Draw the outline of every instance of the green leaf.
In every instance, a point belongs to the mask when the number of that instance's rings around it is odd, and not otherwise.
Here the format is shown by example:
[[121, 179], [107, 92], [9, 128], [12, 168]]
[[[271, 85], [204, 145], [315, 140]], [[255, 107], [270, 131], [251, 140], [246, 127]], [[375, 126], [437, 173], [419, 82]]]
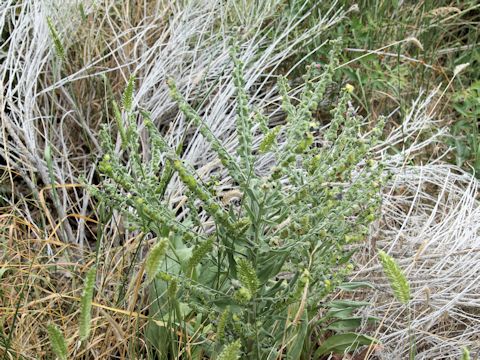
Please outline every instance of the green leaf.
[[315, 358], [332, 353], [343, 354], [347, 349], [349, 353], [352, 352], [360, 346], [365, 345], [369, 345], [377, 343], [379, 341], [372, 337], [355, 333], [346, 333], [342, 334], [334, 335], [325, 340], [321, 346], [316, 350], [315, 354]]
[[335, 301], [331, 301], [329, 304], [330, 309], [327, 312], [326, 317], [329, 318], [345, 319], [346, 320], [352, 317], [353, 311], [359, 308], [364, 307], [371, 304], [368, 302], [361, 301], [341, 300], [337, 300]]
[[348, 319], [344, 319], [338, 320], [330, 324], [326, 329], [330, 330], [341, 331], [345, 331], [352, 330], [356, 329], [361, 326], [362, 320], [362, 318], [350, 318]]
[[345, 309], [331, 309], [327, 311], [326, 316], [328, 318], [347, 319], [352, 317], [354, 308], [347, 308]]
[[338, 286], [341, 290], [349, 291], [356, 290], [360, 288], [370, 288], [374, 289], [374, 287], [371, 283], [367, 282], [346, 282], [348, 283], [344, 283]]
[[365, 301], [361, 301], [341, 300], [334, 300], [336, 301], [332, 301], [329, 303], [329, 307], [333, 309], [344, 309], [351, 308], [353, 309], [363, 307], [370, 305], [370, 303]]
[[278, 274], [281, 270], [290, 253], [290, 249], [285, 249], [287, 250], [272, 251], [261, 253], [259, 254], [258, 277], [260, 282], [263, 283], [267, 282], [269, 279]]

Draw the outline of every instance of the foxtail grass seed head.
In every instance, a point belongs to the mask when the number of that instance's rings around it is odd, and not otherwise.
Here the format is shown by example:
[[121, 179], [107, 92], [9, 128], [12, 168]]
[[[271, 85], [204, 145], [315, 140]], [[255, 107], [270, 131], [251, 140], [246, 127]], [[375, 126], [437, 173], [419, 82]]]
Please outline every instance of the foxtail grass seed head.
[[48, 324], [47, 328], [50, 345], [57, 358], [61, 360], [67, 360], [68, 356], [68, 350], [66, 342], [62, 332], [57, 326], [53, 324]]
[[383, 251], [379, 250], [378, 254], [380, 262], [385, 273], [389, 281], [389, 283], [397, 300], [406, 305], [410, 300], [411, 296], [410, 290], [410, 286], [406, 277], [401, 269], [394, 259]]
[[195, 268], [208, 254], [212, 250], [214, 242], [214, 238], [210, 237], [209, 239], [196, 246], [188, 262], [188, 274], [190, 274]]
[[135, 88], [135, 78], [132, 74], [129, 79], [126, 87], [122, 97], [122, 105], [124, 109], [127, 113], [130, 113], [132, 109], [134, 92]]
[[424, 51], [424, 48], [421, 42], [415, 37], [411, 36], [406, 39], [406, 41], [415, 45], [419, 50]]
[[62, 42], [57, 30], [54, 25], [51, 18], [47, 17], [46, 21], [49, 29], [57, 56], [62, 60], [66, 59], [65, 58], [65, 50]]
[[148, 280], [150, 281], [154, 280], [157, 275], [161, 270], [161, 266], [169, 246], [169, 242], [167, 238], [162, 238], [154, 245], [148, 254], [145, 263], [145, 271], [147, 275]]
[[241, 354], [240, 352], [241, 344], [240, 340], [236, 340], [236, 341], [226, 346], [217, 358], [217, 360], [235, 360], [239, 359]]
[[244, 287], [248, 289], [251, 294], [255, 294], [259, 286], [259, 281], [255, 270], [252, 264], [248, 260], [244, 259], [240, 259], [237, 263], [237, 272], [241, 283]]
[[96, 268], [94, 267], [87, 272], [84, 283], [83, 292], [81, 299], [80, 308], [79, 331], [81, 341], [87, 340], [89, 336], [91, 328], [91, 315], [92, 301], [95, 283], [96, 273]]
[[230, 309], [227, 307], [221, 314], [217, 325], [216, 340], [217, 344], [224, 340], [225, 334], [225, 329], [228, 319], [230, 315]]
[[454, 76], [456, 76], [462, 72], [469, 66], [470, 66], [470, 63], [462, 63], [464, 64], [457, 65], [454, 69]]

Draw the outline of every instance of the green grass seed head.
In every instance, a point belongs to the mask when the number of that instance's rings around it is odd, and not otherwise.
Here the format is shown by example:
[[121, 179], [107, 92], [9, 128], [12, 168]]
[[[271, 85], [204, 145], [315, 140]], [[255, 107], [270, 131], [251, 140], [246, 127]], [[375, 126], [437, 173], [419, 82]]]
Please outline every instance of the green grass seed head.
[[378, 253], [380, 262], [387, 277], [389, 281], [391, 287], [397, 300], [405, 304], [407, 304], [411, 298], [410, 287], [407, 279], [403, 272], [399, 266], [394, 259], [383, 251], [380, 249]]
[[222, 341], [225, 336], [225, 330], [226, 324], [230, 314], [230, 309], [227, 307], [222, 313], [220, 316], [217, 327], [217, 334], [216, 339], [217, 343]]
[[259, 287], [259, 281], [255, 270], [251, 262], [245, 259], [240, 259], [237, 263], [237, 271], [239, 279], [242, 285], [253, 295], [256, 293]]
[[55, 324], [50, 324], [47, 326], [47, 330], [51, 347], [56, 356], [61, 360], [67, 360], [68, 356], [68, 350], [66, 342], [64, 337], [61, 331]]
[[169, 242], [167, 238], [162, 238], [156, 243], [150, 251], [147, 257], [145, 264], [145, 271], [147, 275], [148, 280], [152, 281], [161, 270], [161, 265], [168, 249]]
[[63, 60], [65, 57], [65, 50], [57, 30], [56, 29], [50, 17], [47, 17], [47, 24], [53, 41], [54, 47], [58, 57]]
[[83, 293], [81, 299], [80, 319], [79, 321], [80, 327], [79, 332], [80, 336], [80, 340], [83, 341], [87, 339], [90, 333], [91, 327], [91, 311], [93, 294], [95, 282], [96, 274], [96, 268], [94, 267], [88, 271], [84, 282], [84, 286]]
[[122, 104], [125, 111], [129, 112], [132, 110], [135, 81], [135, 76], [131, 75], [128, 82], [127, 86], [123, 94], [122, 100]]
[[192, 274], [191, 273], [194, 269], [208, 253], [212, 250], [214, 241], [214, 237], [211, 237], [195, 247], [191, 256], [188, 263], [188, 274]]
[[217, 358], [217, 360], [236, 360], [240, 358], [240, 351], [241, 345], [240, 340], [236, 340], [236, 341], [226, 346]]

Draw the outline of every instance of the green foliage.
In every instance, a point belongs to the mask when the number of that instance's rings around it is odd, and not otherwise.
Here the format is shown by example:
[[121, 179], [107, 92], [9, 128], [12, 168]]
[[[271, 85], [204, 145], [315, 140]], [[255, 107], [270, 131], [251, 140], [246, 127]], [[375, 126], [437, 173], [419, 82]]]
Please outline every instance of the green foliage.
[[391, 287], [397, 300], [407, 305], [411, 297], [410, 290], [410, 286], [406, 277], [401, 269], [392, 257], [387, 254], [380, 249], [378, 253], [380, 262], [387, 277], [389, 281]]
[[53, 324], [48, 324], [47, 329], [49, 338], [52, 349], [56, 356], [61, 360], [66, 360], [68, 357], [68, 350], [66, 342], [63, 335], [61, 331], [57, 326]]
[[[230, 343], [218, 358], [238, 358], [240, 346], [245, 358], [258, 359], [286, 356], [291, 360], [313, 355], [315, 344], [309, 340], [312, 329], [317, 325], [311, 321], [321, 308], [320, 301], [337, 288], [351, 270], [349, 245], [364, 239], [379, 210], [383, 168], [370, 151], [381, 135], [384, 121], [380, 120], [368, 133], [363, 130], [364, 120], [354, 112], [350, 104], [353, 88], [348, 86], [341, 91], [338, 106], [331, 109], [334, 120], [328, 128], [320, 131], [316, 116], [317, 107], [333, 80], [340, 44], [335, 42], [327, 66], [312, 65], [304, 77], [305, 83], [297, 101], [291, 97], [287, 79], [280, 78], [279, 85], [286, 122], [272, 131], [265, 116], [249, 108], [243, 77], [243, 65], [233, 51], [233, 78], [237, 91], [237, 117], [236, 128], [239, 145], [235, 155], [229, 152], [178, 90], [173, 82], [169, 82], [171, 93], [183, 115], [195, 125], [217, 156], [241, 197], [238, 205], [226, 205], [218, 200], [221, 196], [205, 179], [201, 180], [193, 168], [181, 158], [181, 153], [168, 144], [145, 112], [138, 112], [125, 106], [119, 120], [125, 134], [122, 145], [129, 165], [116, 155], [108, 131], [102, 131], [102, 143], [105, 153], [100, 168], [105, 176], [101, 190], [92, 189], [95, 195], [116, 209], [122, 210], [132, 223], [160, 237], [169, 235], [170, 246], [165, 255], [162, 270], [152, 264], [150, 278], [156, 277], [149, 288], [149, 314], [153, 320], [147, 330], [147, 337], [160, 358], [179, 357], [178, 331], [198, 345], [192, 347], [213, 358], [220, 345]], [[179, 222], [172, 206], [165, 197], [173, 173], [177, 174], [189, 198], [185, 204], [186, 216]], [[142, 160], [139, 151], [139, 129], [132, 119], [142, 118], [149, 137], [151, 161]], [[272, 159], [272, 166], [260, 175], [256, 167], [259, 151]], [[259, 150], [254, 144], [254, 121], [259, 123], [263, 138]], [[158, 255], [150, 255], [146, 263], [158, 264]], [[199, 223], [199, 218], [209, 218], [214, 226]], [[211, 338], [212, 323], [216, 323], [217, 339]], [[191, 323], [202, 324], [199, 329]]]
[[334, 335], [324, 341], [320, 347], [316, 350], [315, 356], [318, 357], [332, 353], [342, 354], [346, 351], [350, 352], [355, 350], [359, 346], [365, 345], [369, 346], [377, 342], [374, 338], [364, 335], [360, 335], [356, 333], [346, 333], [342, 334]]
[[460, 359], [465, 360], [469, 360], [471, 359], [469, 350], [467, 348], [463, 348], [462, 351], [462, 358]]
[[[462, 115], [464, 105], [468, 107], [473, 104], [471, 100], [460, 100], [470, 90], [458, 91], [458, 87], [469, 90], [480, 76], [480, 62], [478, 1], [472, 0], [459, 1], [429, 0], [418, 2], [403, 2], [386, 0], [334, 1], [319, 1], [309, 0], [301, 1], [285, 0], [281, 18], [308, 14], [298, 31], [307, 29], [324, 16], [333, 4], [335, 9], [342, 7], [348, 13], [337, 25], [324, 32], [290, 58], [292, 68], [301, 59], [324, 60], [327, 56], [328, 46], [320, 46], [323, 41], [340, 36], [345, 39], [344, 50], [341, 54], [341, 64], [351, 64], [340, 68], [336, 76], [353, 84], [359, 90], [352, 95], [361, 108], [359, 112], [371, 115], [382, 113], [392, 113], [392, 119], [401, 124], [412, 101], [418, 97], [421, 89], [430, 92], [440, 83], [446, 84], [453, 74], [456, 66], [466, 63], [471, 64], [446, 91], [442, 102], [448, 106], [438, 106], [435, 110], [444, 118], [456, 118], [451, 127], [453, 136], [444, 138], [445, 144], [455, 148], [453, 162], [478, 175], [480, 168], [479, 131], [476, 117]], [[297, 72], [303, 71], [302, 67], [297, 67]], [[330, 101], [335, 94], [325, 99]], [[454, 100], [453, 106], [447, 102]]]
[[83, 293], [81, 298], [80, 309], [79, 330], [80, 340], [83, 341], [87, 340], [90, 333], [91, 327], [91, 313], [92, 301], [94, 289], [96, 274], [96, 268], [94, 267], [87, 272], [84, 283]]
[[[379, 342], [374, 338], [353, 332], [365, 324], [365, 320], [369, 323], [376, 323], [379, 319], [371, 317], [366, 319], [356, 314], [358, 310], [370, 304], [368, 302], [352, 300], [334, 300], [327, 304], [328, 310], [325, 315], [320, 321], [323, 325], [324, 331], [327, 337], [321, 344], [321, 345], [315, 352], [315, 358], [332, 353], [336, 353], [353, 352], [361, 346], [375, 344]], [[373, 286], [368, 283], [347, 283], [338, 286], [345, 291], [354, 291], [360, 288], [369, 287]]]
[[453, 106], [459, 117], [458, 121], [453, 124], [451, 133], [452, 137], [448, 140], [455, 148], [456, 164], [460, 166], [466, 165], [473, 170], [478, 179], [480, 176], [480, 133], [478, 125], [478, 120], [480, 117], [480, 81], [476, 81], [469, 87], [465, 91], [457, 93], [453, 100]]

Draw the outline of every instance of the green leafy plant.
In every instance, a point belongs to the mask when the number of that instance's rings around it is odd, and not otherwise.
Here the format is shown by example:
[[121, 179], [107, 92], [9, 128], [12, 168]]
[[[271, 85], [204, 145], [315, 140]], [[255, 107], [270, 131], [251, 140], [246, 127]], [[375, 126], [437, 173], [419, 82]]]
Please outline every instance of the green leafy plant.
[[[240, 197], [239, 204], [224, 204], [215, 188], [199, 177], [191, 166], [181, 158], [181, 147], [172, 148], [151, 121], [148, 113], [130, 108], [133, 85], [127, 85], [122, 110], [116, 111], [123, 152], [128, 153], [128, 165], [114, 153], [114, 147], [106, 130], [101, 133], [105, 154], [99, 167], [105, 176], [101, 190], [91, 188], [95, 195], [115, 208], [124, 210], [130, 221], [160, 237], [168, 237], [169, 244], [160, 271], [157, 265], [161, 256], [151, 255], [150, 277], [156, 277], [149, 289], [149, 314], [152, 319], [146, 335], [160, 358], [180, 356], [179, 338], [190, 340], [189, 350], [194, 354], [214, 357], [223, 349], [219, 358], [237, 358], [240, 351], [245, 359], [275, 359], [284, 354], [289, 359], [309, 359], [318, 345], [310, 340], [310, 334], [317, 324], [312, 321], [322, 306], [320, 302], [340, 284], [352, 268], [348, 246], [365, 238], [370, 224], [379, 212], [382, 167], [370, 152], [382, 133], [383, 119], [370, 131], [363, 130], [364, 120], [355, 113], [350, 104], [353, 87], [342, 89], [337, 107], [332, 108], [332, 123], [322, 130], [314, 115], [318, 105], [332, 81], [339, 48], [338, 43], [330, 55], [330, 62], [324, 66], [312, 65], [304, 77], [305, 84], [296, 102], [290, 95], [287, 80], [281, 77], [278, 84], [286, 122], [276, 127], [270, 127], [266, 116], [250, 108], [243, 78], [243, 65], [233, 49], [231, 56], [234, 64], [233, 79], [236, 88], [237, 132], [238, 146], [235, 154], [230, 153], [178, 90], [173, 82], [169, 82], [172, 96], [183, 116], [195, 126], [214, 151]], [[165, 194], [174, 173], [182, 183], [189, 199], [185, 204], [189, 214], [179, 221]], [[141, 160], [139, 148], [139, 128], [134, 120], [142, 118], [151, 146], [150, 161]], [[261, 155], [270, 157], [272, 165], [265, 171], [257, 171], [257, 160]], [[209, 226], [198, 221], [201, 217], [210, 219], [215, 226]], [[262, 137], [257, 148], [253, 137]], [[365, 343], [357, 339], [354, 345]], [[150, 253], [157, 254], [155, 247]]]
[[350, 350], [362, 345], [366, 345], [368, 346], [377, 341], [373, 338], [365, 335], [359, 335], [361, 334], [347, 332], [347, 333], [340, 334], [329, 337], [318, 349], [314, 355], [319, 356], [326, 355], [332, 353], [342, 354], [346, 351]]
[[[315, 359], [332, 354], [341, 355], [355, 351], [360, 347], [366, 345], [371, 346], [379, 342], [375, 338], [354, 332], [363, 325], [376, 322], [379, 319], [373, 317], [365, 318], [357, 314], [360, 309], [370, 305], [368, 302], [356, 300], [333, 300], [328, 302], [326, 306], [327, 310], [318, 322], [321, 327], [321, 335], [324, 340], [315, 352]], [[344, 292], [353, 292], [359, 289], [370, 288], [373, 286], [369, 283], [363, 282], [347, 282], [338, 286]]]

